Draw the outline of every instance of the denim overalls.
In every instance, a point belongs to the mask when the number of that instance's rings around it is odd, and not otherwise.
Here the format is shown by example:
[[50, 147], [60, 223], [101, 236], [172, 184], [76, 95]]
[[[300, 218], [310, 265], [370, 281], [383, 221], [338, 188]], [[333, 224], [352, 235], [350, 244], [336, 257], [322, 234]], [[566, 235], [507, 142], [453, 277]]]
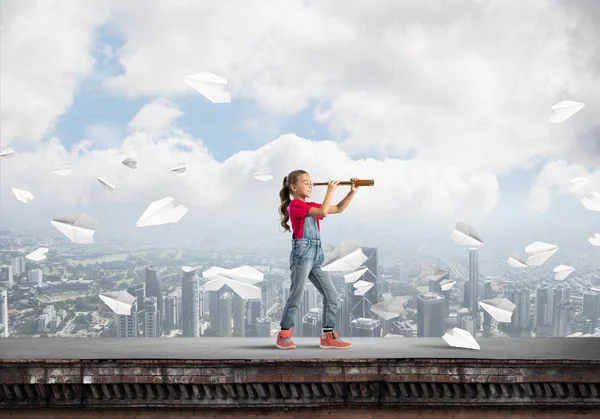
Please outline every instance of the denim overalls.
[[323, 303], [322, 328], [334, 328], [339, 301], [339, 296], [334, 286], [329, 273], [320, 269], [324, 259], [320, 236], [314, 216], [306, 216], [304, 222], [303, 237], [299, 239], [292, 239], [292, 248], [290, 256], [291, 284], [290, 296], [285, 306], [280, 324], [282, 329], [290, 329], [294, 327], [294, 318], [304, 292], [304, 285], [307, 278], [311, 281], [323, 297]]

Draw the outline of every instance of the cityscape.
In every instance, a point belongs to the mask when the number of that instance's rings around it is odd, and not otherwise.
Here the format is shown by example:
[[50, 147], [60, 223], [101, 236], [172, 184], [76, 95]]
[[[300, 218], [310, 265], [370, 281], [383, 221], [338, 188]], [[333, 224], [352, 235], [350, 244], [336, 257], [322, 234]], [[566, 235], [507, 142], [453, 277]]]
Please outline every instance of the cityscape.
[[[286, 256], [257, 245], [234, 249], [215, 244], [152, 245], [98, 240], [92, 245], [75, 245], [65, 238], [24, 231], [2, 230], [0, 241], [0, 337], [150, 338], [205, 337], [270, 337], [278, 333], [281, 314], [291, 286]], [[439, 248], [423, 245], [410, 252], [393, 253], [382, 247], [360, 247], [366, 259], [350, 284], [339, 271], [331, 274], [341, 299], [336, 321], [338, 334], [347, 337], [400, 338], [441, 337], [454, 327], [467, 331], [474, 337], [510, 338], [515, 337], [600, 337], [598, 321], [600, 305], [600, 269], [593, 261], [586, 263], [587, 253], [573, 253], [568, 256], [579, 264], [577, 271], [561, 279], [548, 270], [519, 269], [502, 260], [479, 260], [480, 250], [470, 246], [458, 246], [450, 241]], [[260, 297], [247, 295], [237, 287], [226, 284], [215, 290], [204, 290], [207, 280], [203, 274], [214, 266], [229, 269], [245, 266], [260, 272]], [[302, 303], [296, 314], [293, 336], [318, 337], [321, 332], [322, 299], [316, 288], [307, 280]], [[506, 317], [491, 316], [485, 305], [505, 299], [514, 305]], [[44, 260], [32, 261], [32, 252], [41, 246], [51, 249]], [[496, 265], [496, 271], [485, 267]]]

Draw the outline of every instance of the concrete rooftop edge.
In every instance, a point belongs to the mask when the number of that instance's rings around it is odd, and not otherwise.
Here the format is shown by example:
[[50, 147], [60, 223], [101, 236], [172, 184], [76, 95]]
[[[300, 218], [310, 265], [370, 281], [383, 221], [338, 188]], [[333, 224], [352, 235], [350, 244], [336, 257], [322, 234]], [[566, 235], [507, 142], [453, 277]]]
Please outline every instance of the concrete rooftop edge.
[[[527, 340], [528, 352], [517, 353], [513, 360], [506, 356], [512, 351], [525, 350], [522, 341], [505, 340], [502, 347], [488, 346], [493, 339], [481, 343], [482, 351], [446, 351], [434, 346], [436, 340], [399, 339], [386, 348], [394, 354], [398, 351], [404, 356], [373, 357], [368, 349], [372, 345], [387, 345], [388, 339], [356, 339], [357, 347], [347, 351], [329, 351], [307, 348], [306, 352], [265, 350], [265, 340], [258, 339], [240, 349], [231, 345], [236, 339], [157, 340], [137, 344], [137, 354], [133, 353], [135, 346], [128, 342], [121, 346], [120, 357], [113, 346], [122, 340], [85, 339], [70, 347], [74, 340], [44, 339], [44, 344], [28, 349], [24, 345], [42, 342], [25, 339], [1, 340], [0, 345], [0, 408], [15, 408], [27, 406], [112, 408], [122, 406], [163, 408], [177, 406], [216, 408], [235, 406], [275, 408], [287, 407], [352, 406], [433, 406], [456, 405], [509, 406], [600, 406], [600, 354], [597, 340], [596, 339]], [[156, 344], [161, 348], [164, 358], [152, 358]], [[194, 349], [195, 358], [185, 358]], [[584, 356], [577, 351], [594, 351]], [[56, 356], [62, 348], [63, 358]], [[20, 348], [22, 356], [15, 356]]]

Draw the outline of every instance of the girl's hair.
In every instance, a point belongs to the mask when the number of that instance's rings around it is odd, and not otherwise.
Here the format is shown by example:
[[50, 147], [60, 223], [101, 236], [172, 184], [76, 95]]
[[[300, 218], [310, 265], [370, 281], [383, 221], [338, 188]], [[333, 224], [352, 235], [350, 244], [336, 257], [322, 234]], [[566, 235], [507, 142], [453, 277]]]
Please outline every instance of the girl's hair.
[[291, 201], [290, 197], [291, 191], [290, 186], [296, 183], [300, 175], [305, 174], [309, 174], [303, 170], [294, 170], [287, 175], [283, 180], [283, 184], [279, 194], [280, 196], [281, 204], [279, 208], [279, 212], [281, 216], [281, 225], [284, 229], [284, 232], [290, 231], [290, 228], [288, 224], [289, 218], [288, 207]]

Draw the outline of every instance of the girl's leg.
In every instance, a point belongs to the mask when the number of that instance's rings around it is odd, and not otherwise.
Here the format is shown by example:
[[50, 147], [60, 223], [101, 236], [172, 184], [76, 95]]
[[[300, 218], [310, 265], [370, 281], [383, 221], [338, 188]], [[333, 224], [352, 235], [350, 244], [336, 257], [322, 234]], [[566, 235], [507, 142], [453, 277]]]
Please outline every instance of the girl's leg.
[[328, 272], [322, 270], [320, 266], [314, 266], [308, 275], [308, 277], [323, 297], [323, 308], [322, 325], [323, 329], [335, 329], [335, 325], [336, 317], [339, 305], [339, 295], [334, 285]]
[[299, 304], [301, 303], [304, 291], [304, 285], [312, 267], [312, 263], [308, 260], [298, 259], [291, 266], [291, 286], [290, 295], [284, 308], [280, 325], [282, 329], [292, 329], [295, 325], [294, 320]]

